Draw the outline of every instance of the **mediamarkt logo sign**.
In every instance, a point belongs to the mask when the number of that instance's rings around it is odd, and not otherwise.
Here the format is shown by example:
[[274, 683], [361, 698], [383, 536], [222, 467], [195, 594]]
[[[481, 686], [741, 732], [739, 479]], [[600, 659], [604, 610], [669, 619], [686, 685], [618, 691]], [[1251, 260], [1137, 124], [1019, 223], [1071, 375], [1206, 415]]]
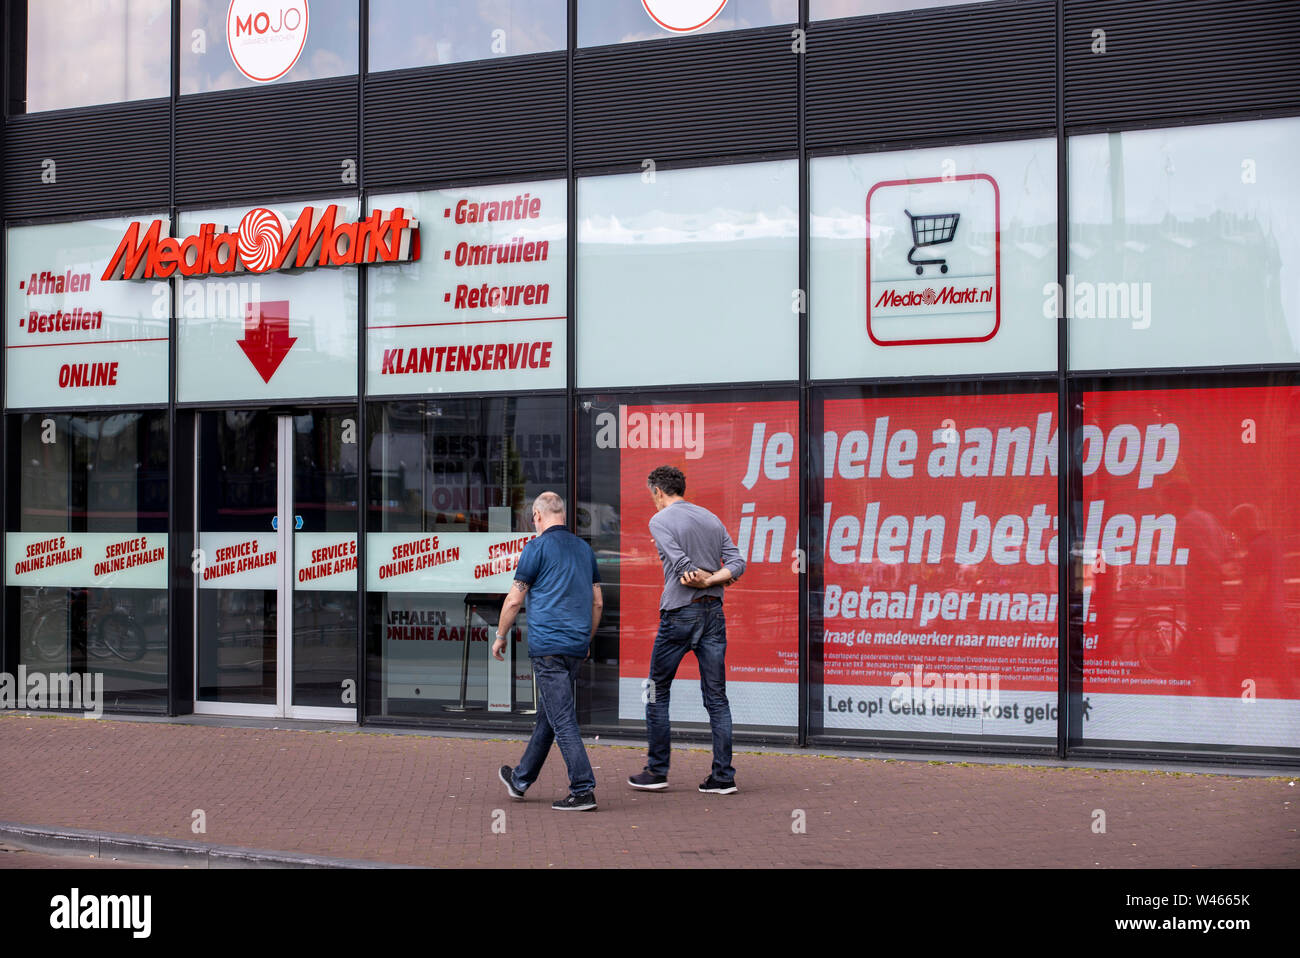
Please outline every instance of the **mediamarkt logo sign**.
[[378, 209], [362, 221], [336, 223], [339, 207], [335, 203], [321, 209], [306, 206], [285, 235], [280, 217], [270, 209], [256, 208], [245, 214], [237, 231], [218, 232], [216, 224], [202, 224], [197, 234], [181, 239], [163, 235], [163, 221], [155, 220], [142, 234], [140, 221], [129, 226], [101, 278], [107, 280], [168, 278], [177, 273], [186, 277], [326, 266], [337, 266], [414, 261], [419, 258], [418, 220], [399, 207], [386, 214]]

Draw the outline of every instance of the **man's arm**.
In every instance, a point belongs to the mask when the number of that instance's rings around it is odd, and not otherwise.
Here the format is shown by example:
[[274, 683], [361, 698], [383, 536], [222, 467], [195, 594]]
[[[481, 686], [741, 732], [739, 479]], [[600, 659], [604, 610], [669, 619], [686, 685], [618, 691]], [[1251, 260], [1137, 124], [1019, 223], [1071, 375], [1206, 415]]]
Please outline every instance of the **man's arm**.
[[599, 625], [603, 609], [603, 596], [600, 583], [593, 583], [592, 590], [592, 622], [590, 631], [588, 653], [587, 657], [589, 658], [591, 653], [590, 645], [593, 641]]
[[650, 530], [656, 544], [668, 561], [668, 573], [680, 577], [684, 576], [693, 569], [693, 565], [682, 549], [671, 529], [664, 521], [656, 521], [657, 516], [650, 521]]
[[[498, 635], [508, 635], [523, 604], [529, 585], [516, 578], [504, 602], [497, 629]], [[504, 651], [506, 647], [506, 638], [496, 638], [492, 647], [492, 654], [496, 659], [504, 661]]]
[[724, 527], [722, 531], [721, 560], [723, 566], [714, 572], [698, 569], [684, 575], [678, 581], [683, 585], [699, 588], [707, 588], [718, 585], [731, 585], [745, 572], [746, 564]]

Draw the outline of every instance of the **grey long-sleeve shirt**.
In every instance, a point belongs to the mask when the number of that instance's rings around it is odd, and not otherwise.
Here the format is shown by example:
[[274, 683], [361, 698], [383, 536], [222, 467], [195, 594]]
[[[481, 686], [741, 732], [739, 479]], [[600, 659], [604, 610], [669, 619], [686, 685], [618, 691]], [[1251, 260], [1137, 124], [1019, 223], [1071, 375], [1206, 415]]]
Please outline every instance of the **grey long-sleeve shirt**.
[[725, 586], [719, 585], [703, 589], [680, 585], [679, 578], [693, 568], [713, 572], [725, 565], [736, 579], [745, 572], [746, 564], [721, 521], [711, 511], [687, 501], [677, 501], [654, 514], [648, 523], [663, 566], [665, 584], [660, 605], [661, 611], [679, 608], [704, 595], [722, 596]]

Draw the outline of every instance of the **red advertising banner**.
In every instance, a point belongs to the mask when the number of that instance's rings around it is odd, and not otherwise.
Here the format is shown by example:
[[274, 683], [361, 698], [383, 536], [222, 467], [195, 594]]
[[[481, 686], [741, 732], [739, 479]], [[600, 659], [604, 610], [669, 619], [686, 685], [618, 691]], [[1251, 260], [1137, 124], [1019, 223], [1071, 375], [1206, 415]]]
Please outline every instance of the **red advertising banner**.
[[1057, 427], [1054, 395], [1035, 394], [827, 400], [823, 440], [823, 650], [826, 726], [951, 731], [956, 721], [966, 730], [1012, 734], [1054, 734], [1057, 663]]
[[[798, 640], [798, 451], [797, 404], [792, 402], [620, 406], [597, 419], [597, 445], [620, 448], [620, 718], [643, 718], [642, 690], [658, 625], [664, 572], [647, 525], [655, 511], [645, 481], [656, 466], [671, 465], [682, 469], [687, 479], [686, 499], [713, 511], [723, 522], [748, 566], [741, 580], [725, 592], [728, 694], [735, 724], [794, 725], [797, 717]], [[683, 660], [672, 690], [674, 717], [690, 721], [708, 721], [699, 700], [698, 670], [693, 655]]]
[[[1085, 692], [1225, 698], [1233, 705], [1267, 699], [1298, 700], [1296, 623], [1300, 616], [1300, 509], [1294, 481], [1300, 466], [1300, 388], [1257, 387], [1085, 393], [1081, 457], [1086, 505], [1078, 534], [1084, 559], [1083, 598], [1084, 633], [1092, 639], [1085, 653]], [[1199, 734], [1214, 742], [1212, 729]]]

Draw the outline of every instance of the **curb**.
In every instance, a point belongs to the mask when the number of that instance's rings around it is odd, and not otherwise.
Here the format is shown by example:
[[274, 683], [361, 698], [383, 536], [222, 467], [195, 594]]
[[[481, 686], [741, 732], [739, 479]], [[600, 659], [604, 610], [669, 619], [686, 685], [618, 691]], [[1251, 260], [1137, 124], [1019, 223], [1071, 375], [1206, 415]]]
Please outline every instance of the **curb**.
[[213, 869], [260, 868], [381, 869], [415, 867], [380, 862], [219, 845], [138, 835], [128, 835], [73, 828], [36, 826], [0, 821], [0, 839], [27, 849], [61, 855], [91, 855], [102, 859], [111, 858], [138, 863]]

